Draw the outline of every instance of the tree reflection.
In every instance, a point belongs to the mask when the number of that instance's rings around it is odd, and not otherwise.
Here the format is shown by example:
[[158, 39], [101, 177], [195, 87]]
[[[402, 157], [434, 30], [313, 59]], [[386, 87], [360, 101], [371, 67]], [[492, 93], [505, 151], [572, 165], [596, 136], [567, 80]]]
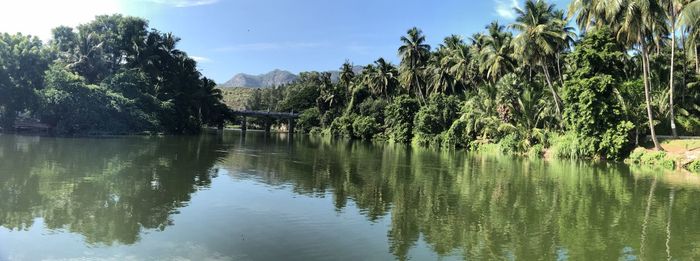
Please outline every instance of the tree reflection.
[[11, 136], [0, 136], [0, 226], [15, 230], [25, 230], [32, 226], [35, 218], [42, 218], [48, 229], [65, 230], [83, 235], [88, 244], [131, 244], [137, 242], [141, 231], [145, 229], [163, 230], [172, 223], [170, 216], [190, 200], [191, 194], [200, 188], [209, 186], [217, 171], [213, 166], [226, 155], [220, 137], [212, 136], [162, 138], [158, 137], [112, 138], [90, 138], [78, 139]]
[[[398, 259], [405, 260], [411, 257], [410, 251], [422, 238], [439, 256], [460, 255], [467, 259], [550, 259], [603, 260], [629, 258], [648, 260], [664, 259], [671, 255], [678, 260], [700, 259], [698, 245], [700, 234], [694, 232], [700, 227], [700, 208], [694, 207], [693, 199], [700, 197], [697, 183], [680, 182], [678, 177], [660, 175], [652, 170], [630, 170], [627, 166], [615, 164], [594, 164], [583, 162], [530, 160], [515, 158], [407, 148], [399, 146], [296, 137], [290, 146], [274, 139], [265, 141], [260, 136], [250, 135], [236, 149], [240, 153], [231, 153], [225, 163], [237, 173], [246, 173], [273, 185], [292, 185], [296, 193], [321, 196], [333, 195], [336, 209], [343, 210], [350, 199], [371, 222], [390, 215], [392, 225], [387, 233], [391, 252]], [[667, 235], [668, 231], [674, 231], [673, 238]]]

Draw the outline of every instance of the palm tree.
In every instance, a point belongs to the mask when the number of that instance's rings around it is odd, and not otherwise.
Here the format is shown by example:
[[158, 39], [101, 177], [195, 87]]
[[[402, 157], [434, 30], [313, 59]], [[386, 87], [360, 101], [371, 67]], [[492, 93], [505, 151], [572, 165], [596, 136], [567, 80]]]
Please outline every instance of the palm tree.
[[425, 37], [420, 29], [413, 27], [407, 31], [407, 35], [401, 37], [402, 45], [398, 48], [398, 52], [401, 58], [400, 71], [401, 72], [400, 79], [401, 84], [410, 92], [415, 93], [423, 102], [425, 99], [425, 81], [424, 72], [430, 53], [430, 45], [425, 43]]
[[561, 101], [552, 83], [549, 71], [549, 60], [554, 56], [564, 40], [565, 33], [560, 30], [561, 28], [554, 16], [554, 6], [547, 3], [542, 0], [527, 0], [523, 9], [519, 8], [514, 8], [518, 14], [515, 22], [510, 26], [521, 33], [514, 38], [516, 55], [520, 57], [525, 64], [531, 67], [540, 66], [542, 70], [554, 100], [557, 116], [561, 121]]
[[[353, 68], [354, 66], [347, 60], [346, 60], [340, 69], [339, 78], [339, 84], [345, 88], [346, 92], [346, 93], [350, 93], [350, 88], [354, 79], [355, 75]], [[348, 96], [347, 94], [346, 97]]]
[[669, 85], [669, 95], [670, 117], [671, 128], [673, 137], [676, 138], [678, 137], [675, 121], [674, 104], [674, 64], [676, 44], [676, 27], [678, 18], [678, 14], [683, 6], [680, 0], [662, 0], [664, 6], [668, 15], [668, 19], [670, 23], [671, 41], [671, 51]]
[[600, 0], [572, 0], [569, 6], [568, 16], [572, 17], [576, 16], [576, 21], [580, 29], [584, 32], [588, 31], [597, 25], [614, 26], [616, 22], [620, 20], [620, 15], [624, 0], [620, 1]]
[[398, 79], [398, 71], [395, 66], [381, 58], [375, 61], [375, 69], [372, 75], [372, 89], [374, 93], [385, 98], [389, 98], [395, 91], [399, 84]]
[[659, 20], [665, 17], [663, 8], [660, 6], [658, 1], [650, 0], [629, 0], [621, 10], [623, 14], [618, 35], [618, 40], [630, 46], [637, 46], [641, 52], [643, 77], [647, 114], [649, 127], [655, 149], [662, 150], [656, 137], [653, 121], [653, 115], [651, 107], [649, 72], [649, 56], [648, 54], [649, 42], [653, 40], [655, 34], [662, 26], [658, 26], [664, 22]]
[[505, 31], [505, 27], [494, 21], [485, 28], [488, 30], [488, 35], [485, 35], [483, 39], [483, 46], [480, 51], [480, 69], [493, 84], [504, 75], [514, 71], [515, 67], [515, 61], [513, 58], [512, 33]]
[[689, 33], [689, 46], [693, 46], [695, 57], [695, 61], [696, 73], [700, 74], [700, 56], [698, 53], [698, 45], [700, 42], [700, 1], [696, 0], [686, 4], [682, 9], [680, 13], [680, 24], [684, 26], [688, 29]]

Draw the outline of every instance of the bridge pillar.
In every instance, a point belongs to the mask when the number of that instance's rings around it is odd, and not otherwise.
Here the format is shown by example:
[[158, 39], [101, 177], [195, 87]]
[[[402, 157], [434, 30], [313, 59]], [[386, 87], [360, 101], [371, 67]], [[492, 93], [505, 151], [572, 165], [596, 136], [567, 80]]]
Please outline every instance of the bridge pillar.
[[264, 127], [265, 133], [270, 133], [271, 131], [271, 122], [269, 120], [265, 120], [264, 123]]
[[244, 115], [242, 118], [241, 125], [241, 131], [245, 132], [247, 129], [247, 119]]
[[289, 134], [293, 134], [294, 132], [294, 126], [295, 128], [294, 123], [295, 123], [294, 119], [290, 118], [288, 120], [288, 130]]

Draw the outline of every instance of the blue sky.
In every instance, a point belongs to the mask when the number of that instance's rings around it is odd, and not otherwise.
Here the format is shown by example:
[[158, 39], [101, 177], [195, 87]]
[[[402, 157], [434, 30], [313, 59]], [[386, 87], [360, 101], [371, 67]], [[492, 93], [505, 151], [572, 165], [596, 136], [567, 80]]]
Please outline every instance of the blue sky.
[[[47, 38], [50, 28], [62, 24], [72, 26], [88, 21], [97, 14], [110, 13], [121, 13], [143, 17], [150, 21], [150, 26], [165, 32], [172, 32], [182, 38], [179, 47], [198, 60], [203, 74], [219, 82], [224, 82], [236, 73], [241, 72], [255, 74], [262, 73], [278, 68], [297, 73], [301, 71], [337, 69], [347, 59], [357, 65], [363, 65], [383, 57], [397, 64], [397, 48], [400, 43], [399, 39], [409, 27], [417, 26], [423, 30], [430, 45], [436, 47], [446, 35], [457, 34], [465, 38], [476, 32], [481, 31], [492, 19], [507, 23], [513, 19], [512, 7], [523, 2], [512, 0], [453, 0], [431, 1], [401, 0], [358, 0], [354, 1], [304, 0], [70, 0], [59, 1], [22, 0], [4, 2], [0, 14], [0, 32], [21, 32]], [[567, 0], [552, 0], [561, 10], [567, 7]], [[33, 12], [37, 17], [26, 16]]]

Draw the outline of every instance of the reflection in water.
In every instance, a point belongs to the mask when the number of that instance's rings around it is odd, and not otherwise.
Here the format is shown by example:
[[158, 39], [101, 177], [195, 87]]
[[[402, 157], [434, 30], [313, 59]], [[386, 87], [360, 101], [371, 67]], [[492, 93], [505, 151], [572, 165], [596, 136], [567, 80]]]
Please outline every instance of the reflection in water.
[[171, 223], [170, 215], [186, 204], [191, 194], [201, 187], [209, 186], [212, 176], [217, 171], [212, 166], [225, 155], [219, 142], [214, 137], [182, 138], [74, 139], [11, 136], [5, 135], [0, 138], [0, 226], [14, 230], [29, 229], [37, 217], [41, 217], [46, 227], [52, 230], [65, 230], [83, 235], [88, 244], [132, 244], [138, 241], [140, 232], [144, 229], [162, 230]]
[[[281, 234], [299, 236], [298, 241], [333, 248], [326, 252], [312, 250], [316, 245], [308, 246], [306, 259], [346, 259], [340, 253], [365, 254], [375, 253], [345, 239], [369, 234], [378, 228], [386, 236], [378, 236], [387, 245], [381, 249], [399, 259], [419, 259], [424, 250], [441, 257], [461, 259], [655, 260], [666, 259], [687, 260], [700, 258], [700, 194], [698, 177], [675, 174], [666, 174], [614, 164], [594, 164], [578, 162], [529, 160], [491, 155], [474, 155], [458, 152], [412, 149], [392, 145], [328, 140], [301, 136], [273, 135], [251, 132], [244, 136], [236, 132], [227, 132], [222, 135], [187, 137], [77, 139], [0, 136], [0, 226], [20, 233], [30, 228], [39, 217], [48, 231], [83, 235], [88, 246], [102, 248], [153, 243], [139, 241], [145, 232], [169, 230], [194, 224], [173, 222], [173, 218], [191, 208], [192, 198], [199, 190], [221, 184], [214, 195], [236, 194], [238, 196], [207, 198], [220, 205], [198, 207], [204, 214], [196, 224], [212, 228], [193, 232], [176, 231], [172, 235], [202, 239], [194, 242], [214, 249], [224, 256], [244, 255], [254, 257], [250, 252], [265, 252], [260, 257], [271, 259], [302, 259], [302, 255], [280, 243]], [[283, 223], [290, 218], [265, 216], [298, 201], [279, 191], [289, 191], [320, 204], [304, 201], [313, 212], [322, 214], [325, 206], [335, 210], [338, 219], [348, 212], [360, 212], [362, 224], [340, 220], [336, 223], [328, 217], [302, 216], [305, 220], [294, 225]], [[322, 244], [316, 229], [311, 234], [305, 224], [322, 228], [338, 240], [338, 244]], [[213, 180], [217, 173], [228, 173], [231, 177], [224, 176]], [[370, 256], [356, 256], [362, 259], [384, 259]], [[267, 248], [266, 242], [273, 242], [274, 248]], [[242, 240], [225, 244], [231, 238]]]
[[422, 239], [439, 255], [481, 259], [563, 259], [584, 260], [637, 259], [654, 260], [670, 258], [685, 260], [699, 258], [698, 248], [700, 217], [700, 206], [694, 201], [700, 194], [694, 179], [680, 184], [678, 174], [661, 175], [651, 170], [638, 170], [631, 172], [625, 165], [529, 160], [506, 157], [402, 148], [397, 146], [296, 137], [292, 146], [282, 146], [279, 139], [270, 141], [260, 136], [248, 136], [244, 142], [235, 145], [224, 166], [242, 177], [255, 178], [272, 185], [291, 185], [296, 193], [321, 196], [332, 194], [336, 209], [341, 212], [351, 200], [370, 222], [385, 216], [391, 216], [391, 225], [387, 233], [391, 252], [399, 259], [409, 259], [411, 250]]

